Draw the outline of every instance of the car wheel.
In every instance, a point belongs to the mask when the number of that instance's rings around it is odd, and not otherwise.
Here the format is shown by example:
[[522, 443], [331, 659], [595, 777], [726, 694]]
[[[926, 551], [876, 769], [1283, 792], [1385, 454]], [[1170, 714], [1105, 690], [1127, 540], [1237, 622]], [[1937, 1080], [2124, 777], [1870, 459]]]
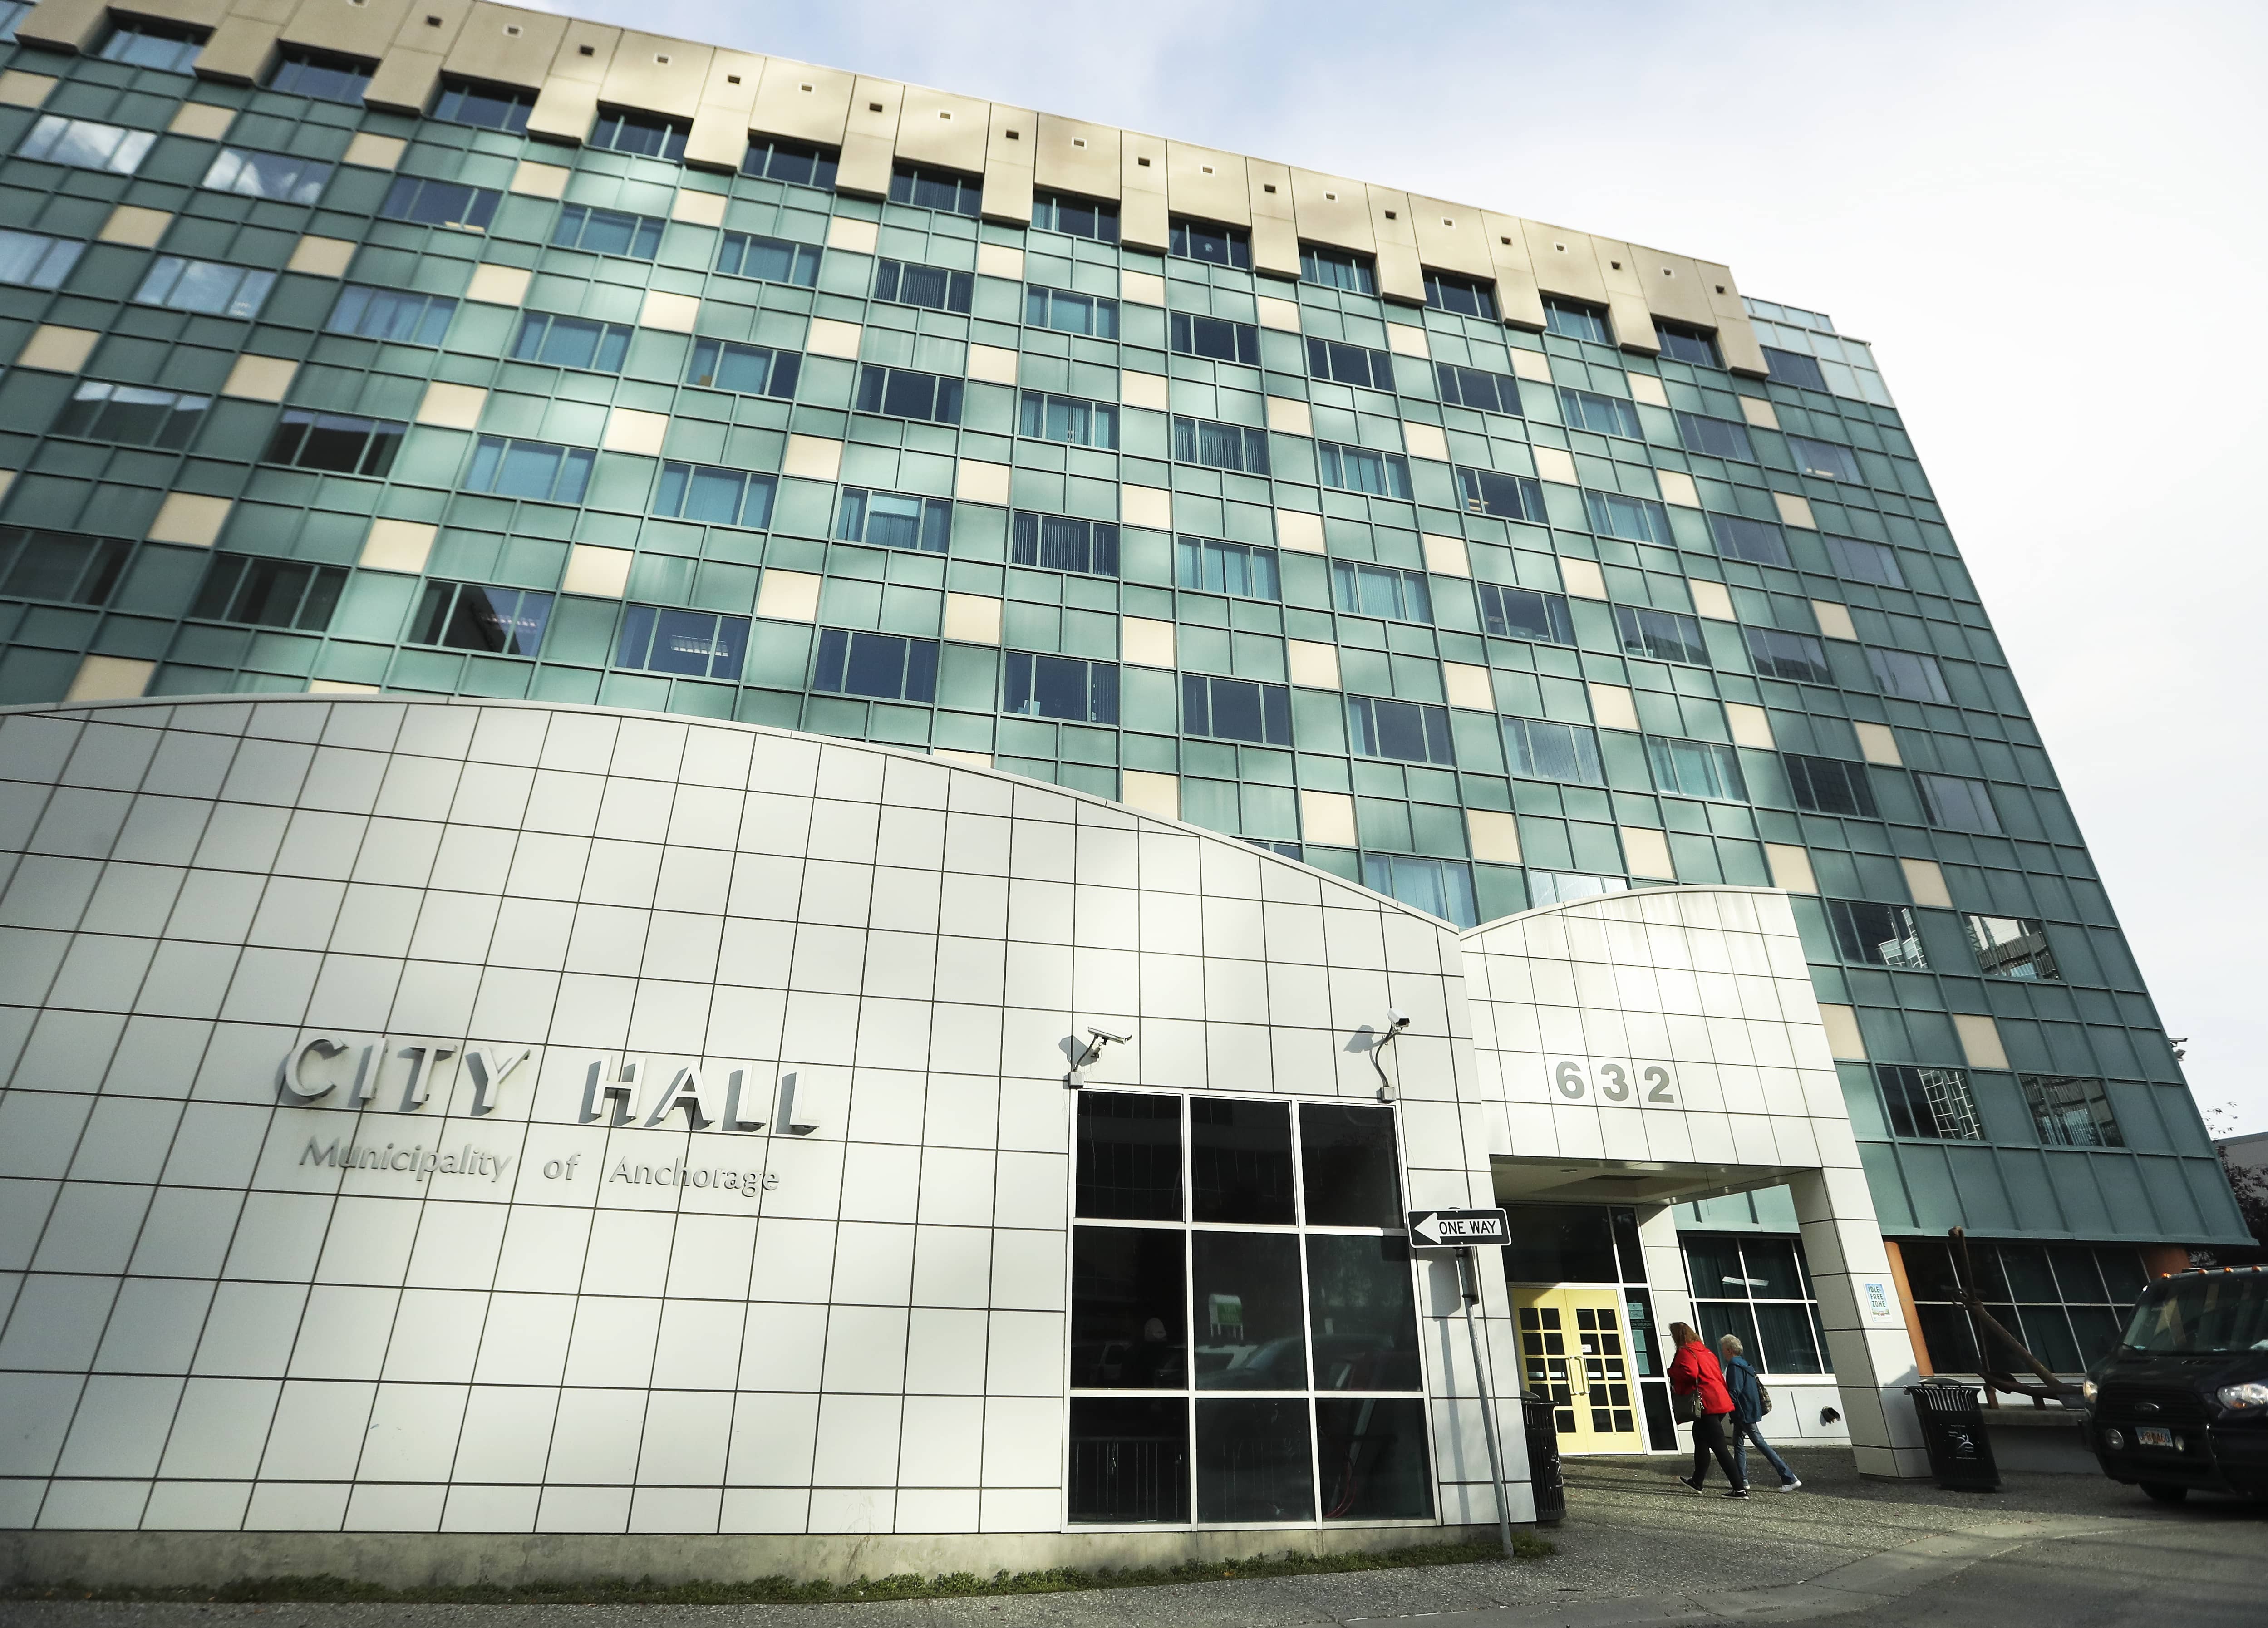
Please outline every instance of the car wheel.
[[2190, 1489], [2183, 1485], [2146, 1482], [2140, 1484], [2144, 1494], [2155, 1502], [2164, 1504], [2179, 1504], [2186, 1499]]

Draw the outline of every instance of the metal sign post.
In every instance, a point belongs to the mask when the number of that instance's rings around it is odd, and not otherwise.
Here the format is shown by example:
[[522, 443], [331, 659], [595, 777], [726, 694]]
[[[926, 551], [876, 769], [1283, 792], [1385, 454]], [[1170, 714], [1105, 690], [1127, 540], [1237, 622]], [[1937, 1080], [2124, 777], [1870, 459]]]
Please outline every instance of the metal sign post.
[[1454, 1253], [1496, 1501], [1502, 1551], [1507, 1559], [1514, 1558], [1509, 1516], [1509, 1501], [1497, 1423], [1488, 1384], [1485, 1359], [1474, 1309], [1481, 1298], [1475, 1244], [1501, 1245], [1508, 1241], [1508, 1218], [1502, 1209], [1408, 1212], [1407, 1218], [1411, 1246], [1418, 1250], [1451, 1250]]

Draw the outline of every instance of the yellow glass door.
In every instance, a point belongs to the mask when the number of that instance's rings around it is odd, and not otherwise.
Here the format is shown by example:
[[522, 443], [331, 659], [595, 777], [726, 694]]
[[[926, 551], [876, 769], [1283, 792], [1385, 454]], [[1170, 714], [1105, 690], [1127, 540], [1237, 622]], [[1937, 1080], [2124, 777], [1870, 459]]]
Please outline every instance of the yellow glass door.
[[1620, 1293], [1613, 1288], [1515, 1286], [1513, 1292], [1519, 1322], [1523, 1379], [1528, 1391], [1552, 1399], [1562, 1454], [1644, 1452]]

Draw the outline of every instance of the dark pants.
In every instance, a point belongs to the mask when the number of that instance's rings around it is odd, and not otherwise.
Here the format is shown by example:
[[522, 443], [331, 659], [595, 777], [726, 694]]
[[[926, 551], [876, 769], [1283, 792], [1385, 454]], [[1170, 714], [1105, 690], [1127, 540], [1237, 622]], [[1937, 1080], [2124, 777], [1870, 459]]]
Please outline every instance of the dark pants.
[[1736, 1490], [1747, 1484], [1734, 1457], [1724, 1430], [1734, 1416], [1730, 1413], [1704, 1414], [1692, 1422], [1695, 1445], [1694, 1467], [1690, 1478], [1696, 1484], [1705, 1481], [1712, 1454], [1722, 1470], [1728, 1484]]

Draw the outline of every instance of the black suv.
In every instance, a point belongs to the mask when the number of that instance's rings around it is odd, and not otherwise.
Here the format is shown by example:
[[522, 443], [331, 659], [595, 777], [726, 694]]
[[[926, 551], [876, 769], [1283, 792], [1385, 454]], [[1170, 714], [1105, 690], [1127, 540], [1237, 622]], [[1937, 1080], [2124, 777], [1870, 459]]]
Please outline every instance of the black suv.
[[2192, 1489], [2268, 1498], [2268, 1267], [2187, 1271], [2159, 1278], [2144, 1290], [2121, 1344], [2090, 1373], [2084, 1388], [2092, 1409], [2083, 1427], [2088, 1443], [2108, 1476], [2162, 1502], [2179, 1502]]

